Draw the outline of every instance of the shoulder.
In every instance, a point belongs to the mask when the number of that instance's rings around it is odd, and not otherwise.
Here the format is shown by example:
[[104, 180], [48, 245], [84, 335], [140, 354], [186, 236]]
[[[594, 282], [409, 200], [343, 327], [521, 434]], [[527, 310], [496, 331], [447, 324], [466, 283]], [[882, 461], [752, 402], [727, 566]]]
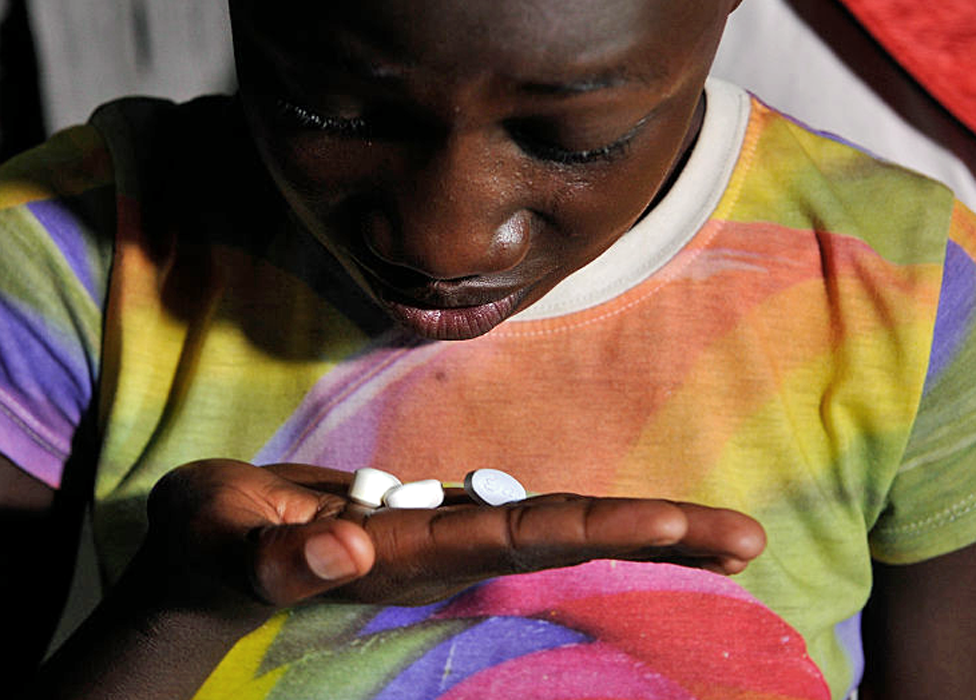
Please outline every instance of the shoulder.
[[[167, 100], [148, 98], [127, 98], [107, 103], [98, 108], [88, 123], [67, 128], [53, 135], [44, 143], [15, 157], [0, 165], [0, 211], [7, 223], [30, 213], [56, 209], [59, 219], [71, 219], [83, 229], [100, 228], [99, 235], [112, 233], [116, 205], [121, 197], [143, 198], [143, 194], [158, 189], [155, 183], [168, 181], [172, 175], [167, 166], [177, 159], [173, 145], [185, 145], [180, 154], [184, 163], [189, 134], [199, 135], [196, 140], [211, 138], [218, 130], [217, 124], [227, 111], [230, 98], [213, 96], [178, 105]], [[41, 226], [52, 233], [51, 226]]]
[[32, 307], [48, 295], [77, 283], [79, 292], [88, 297], [97, 305], [103, 297], [115, 228], [115, 171], [106, 143], [96, 129], [89, 125], [79, 125], [60, 131], [44, 143], [9, 160], [0, 167], [0, 247], [5, 252], [0, 258], [0, 292], [7, 298], [16, 298]]
[[208, 95], [180, 104], [168, 100], [143, 97], [129, 97], [110, 102], [98, 108], [91, 117], [89, 124], [101, 137], [110, 156], [120, 194], [137, 197], [159, 187], [159, 183], [168, 179], [172, 168], [191, 165], [191, 161], [218, 144], [229, 131], [228, 126], [233, 114], [233, 98], [220, 95]]
[[111, 160], [105, 143], [97, 131], [89, 125], [79, 125], [61, 131], [39, 146], [12, 158], [0, 166], [0, 209], [5, 210], [24, 205], [30, 202], [77, 196], [112, 184], [113, 175]]
[[953, 217], [955, 198], [948, 187], [932, 179], [880, 157], [839, 136], [808, 126], [752, 96], [750, 118], [736, 168], [720, 209], [722, 217], [742, 221], [763, 221], [800, 231], [824, 232], [858, 239], [895, 264], [941, 262]]
[[147, 98], [126, 98], [103, 106], [92, 116], [91, 123], [107, 145], [115, 175], [121, 237], [129, 232], [155, 247], [176, 245], [177, 241], [201, 243], [232, 228], [232, 220], [248, 229], [248, 216], [253, 217], [258, 200], [266, 202], [269, 185], [248, 132], [239, 102], [232, 96], [208, 95], [183, 103]]

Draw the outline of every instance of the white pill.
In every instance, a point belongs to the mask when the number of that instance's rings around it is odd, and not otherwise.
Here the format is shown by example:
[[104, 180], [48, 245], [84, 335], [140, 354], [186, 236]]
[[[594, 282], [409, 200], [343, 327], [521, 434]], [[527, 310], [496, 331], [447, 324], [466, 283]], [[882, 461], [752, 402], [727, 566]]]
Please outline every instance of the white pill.
[[411, 509], [436, 508], [444, 502], [444, 491], [440, 481], [433, 479], [428, 479], [408, 483], [392, 488], [384, 495], [383, 502], [388, 508]]
[[511, 502], [523, 500], [526, 496], [526, 492], [524, 488], [514, 477], [500, 470], [486, 468], [473, 471], [465, 476], [464, 487], [469, 496], [478, 502], [485, 505], [498, 506]]
[[350, 499], [365, 506], [376, 508], [382, 505], [383, 497], [390, 489], [401, 485], [401, 481], [395, 476], [387, 472], [372, 468], [362, 468], [355, 471], [353, 480], [348, 493]]

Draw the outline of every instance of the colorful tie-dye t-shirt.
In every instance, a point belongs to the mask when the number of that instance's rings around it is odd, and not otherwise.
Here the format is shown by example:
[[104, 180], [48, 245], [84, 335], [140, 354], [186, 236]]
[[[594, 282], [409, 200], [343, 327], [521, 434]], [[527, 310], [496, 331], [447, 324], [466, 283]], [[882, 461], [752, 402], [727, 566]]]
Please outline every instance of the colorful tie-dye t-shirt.
[[3, 168], [0, 197], [0, 450], [33, 475], [55, 486], [95, 470], [95, 535], [109, 580], [117, 576], [143, 536], [145, 495], [165, 471], [193, 459], [223, 455], [263, 464], [292, 460], [348, 470], [371, 465], [411, 479], [458, 481], [473, 467], [503, 467], [532, 490], [672, 498], [730, 507], [752, 514], [767, 528], [769, 547], [745, 572], [731, 578], [670, 565], [605, 561], [489, 581], [426, 608], [319, 604], [284, 612], [238, 643], [199, 692], [198, 698], [616, 698], [843, 698], [857, 683], [862, 667], [858, 617], [870, 592], [871, 559], [900, 564], [932, 557], [976, 542], [976, 313], [976, 219], [941, 186], [799, 125], [730, 85], [709, 83], [706, 123], [690, 160], [666, 198], [614, 246], [530, 308], [474, 341], [420, 342], [393, 327], [311, 237], [272, 215], [275, 194], [256, 172], [232, 98], [208, 98], [184, 105], [133, 99], [103, 107], [89, 125], [69, 130]]

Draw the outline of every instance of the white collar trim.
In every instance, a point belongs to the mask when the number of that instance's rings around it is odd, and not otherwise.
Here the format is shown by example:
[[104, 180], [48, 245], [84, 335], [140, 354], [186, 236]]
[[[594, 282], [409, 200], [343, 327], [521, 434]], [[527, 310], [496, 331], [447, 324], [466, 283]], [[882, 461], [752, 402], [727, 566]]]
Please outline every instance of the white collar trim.
[[683, 170], [665, 198], [637, 224], [597, 258], [563, 280], [538, 301], [514, 316], [512, 320], [527, 321], [556, 317], [580, 311], [607, 302], [645, 280], [669, 261], [694, 237], [714, 211], [730, 180], [744, 139], [750, 115], [750, 97], [741, 87], [710, 77], [706, 84], [706, 112], [696, 144]]

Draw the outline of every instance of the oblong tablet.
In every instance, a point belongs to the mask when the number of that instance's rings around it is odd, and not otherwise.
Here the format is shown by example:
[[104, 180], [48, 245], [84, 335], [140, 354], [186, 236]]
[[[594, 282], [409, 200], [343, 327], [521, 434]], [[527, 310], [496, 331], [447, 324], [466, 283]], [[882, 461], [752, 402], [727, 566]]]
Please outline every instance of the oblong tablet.
[[383, 497], [383, 504], [390, 508], [408, 509], [427, 508], [435, 508], [443, 503], [445, 494], [441, 483], [434, 479], [428, 479], [408, 483], [391, 488]]
[[348, 496], [351, 500], [371, 508], [376, 508], [382, 505], [384, 496], [390, 489], [401, 485], [401, 481], [394, 475], [384, 471], [369, 467], [359, 469], [354, 472], [354, 479], [349, 489]]
[[485, 468], [472, 471], [466, 475], [464, 483], [465, 491], [476, 501], [484, 505], [498, 506], [508, 503], [523, 500], [526, 496], [526, 491], [519, 481], [505, 472], [495, 469]]

